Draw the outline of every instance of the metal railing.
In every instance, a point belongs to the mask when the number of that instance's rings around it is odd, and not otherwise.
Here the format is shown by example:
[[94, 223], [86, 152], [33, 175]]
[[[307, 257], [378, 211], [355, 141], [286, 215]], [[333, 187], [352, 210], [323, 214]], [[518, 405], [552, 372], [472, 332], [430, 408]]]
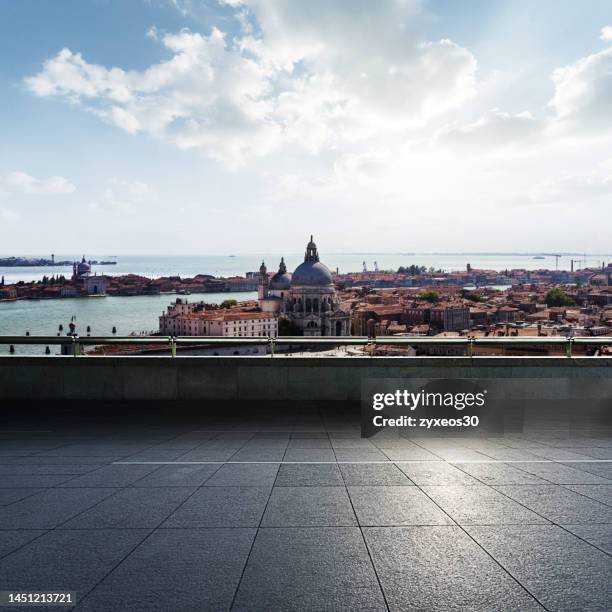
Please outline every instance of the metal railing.
[[[266, 347], [272, 358], [279, 347], [320, 346], [362, 346], [366, 347], [389, 346], [421, 347], [426, 346], [454, 346], [465, 347], [467, 357], [472, 357], [477, 347], [515, 347], [526, 346], [561, 347], [566, 357], [573, 357], [573, 347], [612, 346], [612, 337], [506, 337], [474, 337], [464, 336], [452, 337], [384, 336], [371, 337], [361, 336], [331, 336], [319, 337], [297, 336], [265, 337], [234, 336], [230, 337], [190, 336], [116, 336], [108, 337], [86, 336], [29, 336], [0, 336], [0, 345], [24, 345], [59, 346], [66, 347], [64, 353], [75, 357], [83, 356], [82, 348], [86, 346], [127, 345], [140, 346], [167, 347], [172, 357], [177, 356], [177, 347], [202, 346], [245, 346], [253, 345]], [[211, 355], [199, 355], [206, 358]]]

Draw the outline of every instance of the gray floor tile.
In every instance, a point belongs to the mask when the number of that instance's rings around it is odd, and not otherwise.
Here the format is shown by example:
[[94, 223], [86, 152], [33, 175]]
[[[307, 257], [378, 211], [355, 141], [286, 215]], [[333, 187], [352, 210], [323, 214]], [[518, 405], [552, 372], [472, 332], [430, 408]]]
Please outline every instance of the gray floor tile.
[[213, 476], [205, 482], [205, 486], [248, 486], [271, 487], [274, 483], [279, 468], [279, 464], [227, 464], [222, 466], [215, 472]]
[[0, 558], [21, 547], [46, 532], [46, 530], [0, 530]]
[[446, 487], [432, 486], [422, 487], [433, 500], [458, 523], [462, 525], [493, 525], [516, 524], [540, 524], [549, 522], [536, 514], [488, 486], [482, 485], [472, 486], [450, 486]]
[[282, 461], [285, 454], [285, 448], [243, 448], [234, 454], [231, 459], [233, 461]]
[[424, 462], [409, 462], [405, 463], [397, 462], [397, 467], [409, 477], [414, 482], [418, 485], [447, 486], [450, 485], [479, 485], [479, 481], [472, 477], [453, 465], [440, 461], [435, 462], [428, 461]]
[[80, 464], [72, 463], [68, 465], [56, 465], [52, 464], [48, 465], [26, 465], [16, 464], [0, 465], [0, 476], [7, 475], [18, 475], [22, 474], [35, 475], [42, 475], [46, 474], [55, 475], [77, 475], [86, 473], [103, 466], [96, 464]]
[[589, 463], [582, 462], [569, 464], [567, 466], [580, 471], [586, 472], [601, 477], [608, 480], [612, 483], [612, 463], [605, 463], [587, 462]]
[[402, 486], [350, 486], [348, 490], [360, 525], [366, 526], [417, 525], [444, 525], [453, 523], [418, 487]]
[[53, 591], [64, 590], [77, 592], [77, 599], [81, 597], [99, 581], [150, 533], [146, 530], [117, 530], [69, 531], [53, 530], [42, 536], [4, 558], [0, 563], [0, 583], [12, 589], [28, 591]]
[[331, 448], [331, 443], [329, 439], [325, 436], [320, 438], [293, 438], [289, 440], [288, 447], [290, 449], [327, 449]]
[[390, 460], [385, 453], [377, 449], [358, 449], [340, 448], [334, 450], [337, 462], [347, 462], [388, 461]]
[[609, 485], [566, 485], [566, 488], [598, 501], [609, 506], [612, 506], [612, 483]]
[[200, 489], [191, 497], [164, 523], [162, 527], [200, 528], [209, 527], [257, 527], [260, 521], [270, 493], [270, 487], [205, 487]]
[[609, 480], [586, 471], [558, 463], [519, 463], [515, 464], [517, 468], [540, 477], [554, 484], [610, 484]]
[[516, 611], [543, 610], [543, 608], [460, 528], [453, 526], [421, 526], [408, 527], [365, 528], [364, 533], [377, 572], [382, 584], [390, 609], [398, 612], [432, 610]]
[[344, 484], [338, 465], [334, 464], [305, 464], [301, 465], [293, 464], [285, 464], [280, 466], [275, 486], [290, 486], [294, 487], [313, 486], [343, 486]]
[[499, 463], [487, 463], [485, 464], [473, 463], [458, 464], [459, 469], [470, 474], [485, 484], [493, 485], [497, 484], [502, 485], [506, 484], [510, 485], [515, 484], [546, 484], [548, 481], [527, 472], [517, 469], [511, 465]]
[[598, 551], [591, 546], [556, 526], [493, 526], [467, 527], [468, 532], [508, 571], [522, 584], [549, 610], [568, 611], [601, 611], [610, 610], [612, 602], [612, 558]]
[[390, 486], [413, 485], [414, 483], [397, 467], [391, 463], [385, 464], [342, 464], [339, 466], [346, 485], [363, 486]]
[[234, 609], [238, 611], [275, 612], [312, 610], [333, 612], [361, 610], [375, 611], [387, 609], [359, 529], [355, 528], [294, 528], [290, 529], [261, 529], [258, 534], [236, 597]]
[[5, 506], [40, 492], [44, 489], [28, 488], [17, 488], [15, 489], [0, 489], [0, 506]]
[[195, 489], [186, 487], [174, 488], [165, 487], [161, 488], [130, 488], [124, 489], [66, 523], [62, 528], [67, 529], [120, 528], [155, 528], [175, 510]]
[[287, 449], [285, 454], [284, 461], [305, 462], [335, 462], [336, 458], [333, 449]]
[[80, 489], [49, 489], [0, 509], [0, 529], [51, 529], [66, 521], [115, 493], [118, 489], [110, 488], [82, 488]]
[[200, 612], [206, 610], [228, 610], [237, 586], [255, 534], [255, 529], [162, 529], [155, 532], [142, 544], [97, 587], [91, 593], [79, 608], [84, 612], [106, 612], [110, 610], [128, 610], [132, 612]]
[[170, 465], [156, 466], [158, 469], [141, 479], [133, 483], [133, 487], [170, 487], [175, 486], [198, 487], [208, 480], [221, 466], [221, 464], [178, 464]]
[[154, 465], [108, 465], [78, 477], [69, 479], [69, 481], [62, 483], [61, 487], [124, 487], [129, 485], [150, 473], [156, 470], [160, 466]]
[[574, 492], [565, 487], [557, 485], [513, 485], [511, 486], [495, 486], [497, 490], [501, 492], [541, 515], [554, 522], [563, 524], [612, 523], [612, 508], [594, 500]]
[[262, 526], [271, 527], [340, 526], [351, 526], [357, 524], [346, 489], [342, 487], [322, 487], [309, 486], [305, 487], [275, 487], [273, 491], [262, 521]]
[[0, 477], [0, 488], [43, 488], [54, 487], [75, 477], [69, 474], [57, 475], [59, 474], [5, 474]]
[[389, 448], [380, 446], [381, 450], [391, 461], [439, 461], [441, 458], [427, 450], [422, 448], [413, 446], [406, 448]]
[[600, 524], [598, 525], [563, 525], [564, 528], [611, 555], [612, 555], [612, 527], [608, 524]]

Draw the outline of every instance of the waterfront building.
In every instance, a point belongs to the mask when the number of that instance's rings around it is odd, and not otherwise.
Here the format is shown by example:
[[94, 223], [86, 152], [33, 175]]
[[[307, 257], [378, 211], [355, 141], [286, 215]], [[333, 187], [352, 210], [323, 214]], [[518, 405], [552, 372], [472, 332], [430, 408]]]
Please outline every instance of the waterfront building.
[[203, 302], [192, 303], [184, 298], [177, 298], [159, 318], [159, 330], [161, 335], [190, 336], [241, 336], [274, 337], [278, 335], [278, 320], [275, 314], [254, 310], [214, 308], [208, 309]]
[[88, 295], [106, 295], [107, 281], [106, 277], [92, 273], [91, 263], [86, 261], [84, 254], [81, 262], [73, 262], [73, 271], [72, 280], [75, 285], [82, 288], [83, 292]]
[[283, 257], [280, 263], [278, 272], [270, 278], [264, 261], [260, 267], [258, 289], [258, 301], [261, 311], [272, 313], [287, 321], [291, 333], [307, 336], [346, 336], [351, 334], [350, 313], [341, 306], [330, 270], [320, 261], [317, 248], [312, 236], [306, 247], [304, 260], [289, 276]]

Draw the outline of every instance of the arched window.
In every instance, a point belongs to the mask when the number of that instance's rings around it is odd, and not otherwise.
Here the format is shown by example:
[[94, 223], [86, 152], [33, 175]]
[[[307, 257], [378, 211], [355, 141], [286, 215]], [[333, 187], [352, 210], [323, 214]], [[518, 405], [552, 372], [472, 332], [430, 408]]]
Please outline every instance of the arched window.
[[312, 303], [310, 298], [306, 298], [306, 310], [307, 312], [311, 312], [312, 310]]

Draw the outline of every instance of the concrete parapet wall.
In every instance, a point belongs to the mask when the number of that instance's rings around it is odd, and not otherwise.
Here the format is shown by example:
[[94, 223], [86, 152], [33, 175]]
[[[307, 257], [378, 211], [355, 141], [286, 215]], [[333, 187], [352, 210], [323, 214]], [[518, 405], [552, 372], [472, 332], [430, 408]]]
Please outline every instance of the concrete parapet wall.
[[28, 399], [47, 398], [59, 399], [234, 400], [355, 401], [360, 400], [361, 382], [364, 378], [550, 378], [610, 379], [612, 375], [612, 358], [504, 357], [448, 357], [376, 358], [216, 357], [19, 357], [0, 357], [0, 398]]

